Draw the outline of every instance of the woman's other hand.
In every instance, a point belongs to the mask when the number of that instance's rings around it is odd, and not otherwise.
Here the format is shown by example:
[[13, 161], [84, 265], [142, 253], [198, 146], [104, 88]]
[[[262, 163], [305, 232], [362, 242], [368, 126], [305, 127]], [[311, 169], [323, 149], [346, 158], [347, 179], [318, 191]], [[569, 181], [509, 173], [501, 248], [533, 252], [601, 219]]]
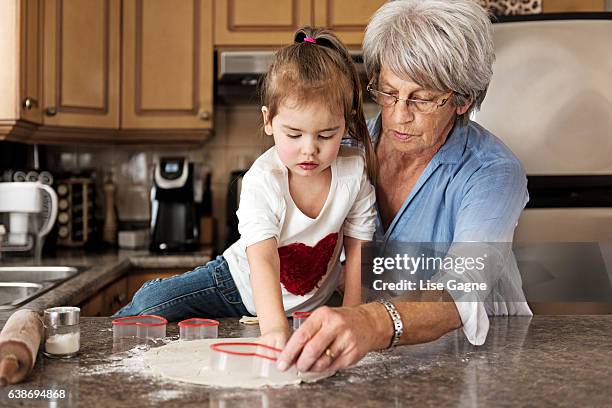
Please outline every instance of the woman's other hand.
[[367, 352], [387, 347], [393, 333], [393, 329], [382, 305], [375, 303], [353, 307], [334, 308], [322, 307], [314, 311], [311, 315], [290, 338], [279, 359], [278, 369], [284, 370], [295, 363], [298, 371], [335, 371], [353, 364], [360, 360]]

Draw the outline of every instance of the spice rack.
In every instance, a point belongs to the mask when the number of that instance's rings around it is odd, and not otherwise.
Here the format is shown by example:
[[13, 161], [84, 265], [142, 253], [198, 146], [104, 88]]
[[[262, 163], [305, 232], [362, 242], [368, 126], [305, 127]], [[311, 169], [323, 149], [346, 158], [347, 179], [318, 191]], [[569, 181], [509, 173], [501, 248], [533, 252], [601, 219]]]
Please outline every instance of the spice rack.
[[91, 238], [94, 231], [94, 196], [95, 196], [93, 180], [83, 177], [76, 177], [60, 180], [57, 185], [58, 203], [59, 208], [57, 221], [58, 225], [58, 245], [72, 247], [84, 246]]

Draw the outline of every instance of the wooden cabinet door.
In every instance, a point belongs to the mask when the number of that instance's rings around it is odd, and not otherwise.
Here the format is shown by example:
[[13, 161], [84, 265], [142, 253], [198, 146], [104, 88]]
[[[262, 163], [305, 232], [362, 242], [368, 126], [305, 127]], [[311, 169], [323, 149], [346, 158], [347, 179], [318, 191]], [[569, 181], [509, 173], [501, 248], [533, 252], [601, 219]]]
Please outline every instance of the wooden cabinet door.
[[121, 127], [125, 129], [210, 129], [213, 125], [213, 46], [212, 41], [213, 13], [212, 0], [186, 0], [178, 1], [156, 0], [123, 0], [123, 60], [122, 67], [123, 79], [122, 114]]
[[187, 272], [183, 269], [145, 269], [143, 270], [131, 270], [128, 275], [127, 280], [127, 287], [128, 301], [132, 299], [134, 295], [144, 283], [150, 280], [160, 278], [164, 279]]
[[292, 43], [294, 31], [304, 25], [312, 25], [312, 0], [215, 0], [215, 45], [224, 45], [246, 46], [251, 45], [267, 45], [276, 46]]
[[108, 286], [104, 291], [103, 297], [104, 299], [103, 303], [104, 305], [103, 312], [103, 316], [110, 316], [120, 309], [122, 307], [128, 303], [127, 287], [127, 278], [123, 277]]
[[80, 305], [80, 317], [99, 317], [104, 316], [105, 309], [104, 302], [104, 292], [100, 292], [91, 298], [90, 298]]
[[385, 0], [314, 0], [314, 22], [315, 26], [327, 27], [335, 31], [346, 45], [361, 46], [363, 39], [363, 34], [369, 20], [376, 10], [386, 2]]
[[20, 62], [21, 66], [20, 73], [20, 118], [38, 124], [42, 123], [42, 26], [43, 6], [41, 0], [23, 0], [21, 3], [22, 8], [21, 13], [21, 33]]
[[44, 18], [45, 22], [44, 71], [44, 94], [43, 121], [45, 125], [80, 127], [92, 127], [116, 129], [119, 125], [119, 83], [120, 0], [45, 0]]
[[42, 0], [2, 0], [0, 4], [0, 141], [7, 136], [18, 141], [30, 131], [23, 128], [34, 128], [24, 124], [23, 120], [40, 123], [41, 119], [42, 91], [41, 87], [42, 63], [42, 35], [41, 31], [42, 23]]

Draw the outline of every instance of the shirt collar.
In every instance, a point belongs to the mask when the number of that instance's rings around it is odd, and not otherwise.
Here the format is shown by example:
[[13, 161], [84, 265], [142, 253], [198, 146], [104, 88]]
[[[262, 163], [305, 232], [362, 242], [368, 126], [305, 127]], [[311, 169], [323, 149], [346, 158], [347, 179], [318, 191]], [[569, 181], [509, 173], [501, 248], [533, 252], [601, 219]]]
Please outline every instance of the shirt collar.
[[[445, 142], [432, 159], [432, 161], [435, 161], [439, 163], [445, 163], [454, 164], [459, 162], [465, 151], [467, 141], [468, 125], [464, 125], [456, 122]], [[382, 125], [382, 117], [379, 112], [376, 116], [368, 121], [368, 128], [372, 142], [376, 146], [378, 142]]]

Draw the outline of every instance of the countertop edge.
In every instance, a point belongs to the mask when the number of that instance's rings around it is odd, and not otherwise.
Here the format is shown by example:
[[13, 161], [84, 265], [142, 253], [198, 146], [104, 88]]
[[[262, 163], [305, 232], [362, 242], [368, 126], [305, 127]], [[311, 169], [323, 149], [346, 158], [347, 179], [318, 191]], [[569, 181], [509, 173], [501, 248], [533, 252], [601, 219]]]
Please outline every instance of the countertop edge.
[[145, 270], [150, 269], [182, 269], [186, 272], [209, 261], [212, 257], [212, 250], [206, 249], [196, 253], [174, 254], [166, 256], [149, 253], [145, 251], [118, 251], [111, 253], [85, 255], [77, 259], [68, 257], [64, 258], [59, 257], [53, 260], [46, 260], [46, 263], [62, 264], [86, 268], [86, 270], [52, 288], [33, 300], [15, 309], [5, 310], [0, 311], [0, 323], [4, 323], [16, 310], [25, 309], [35, 310], [40, 313], [46, 308], [63, 305], [71, 305], [76, 306], [96, 295], [99, 291], [126, 274], [131, 269]]

